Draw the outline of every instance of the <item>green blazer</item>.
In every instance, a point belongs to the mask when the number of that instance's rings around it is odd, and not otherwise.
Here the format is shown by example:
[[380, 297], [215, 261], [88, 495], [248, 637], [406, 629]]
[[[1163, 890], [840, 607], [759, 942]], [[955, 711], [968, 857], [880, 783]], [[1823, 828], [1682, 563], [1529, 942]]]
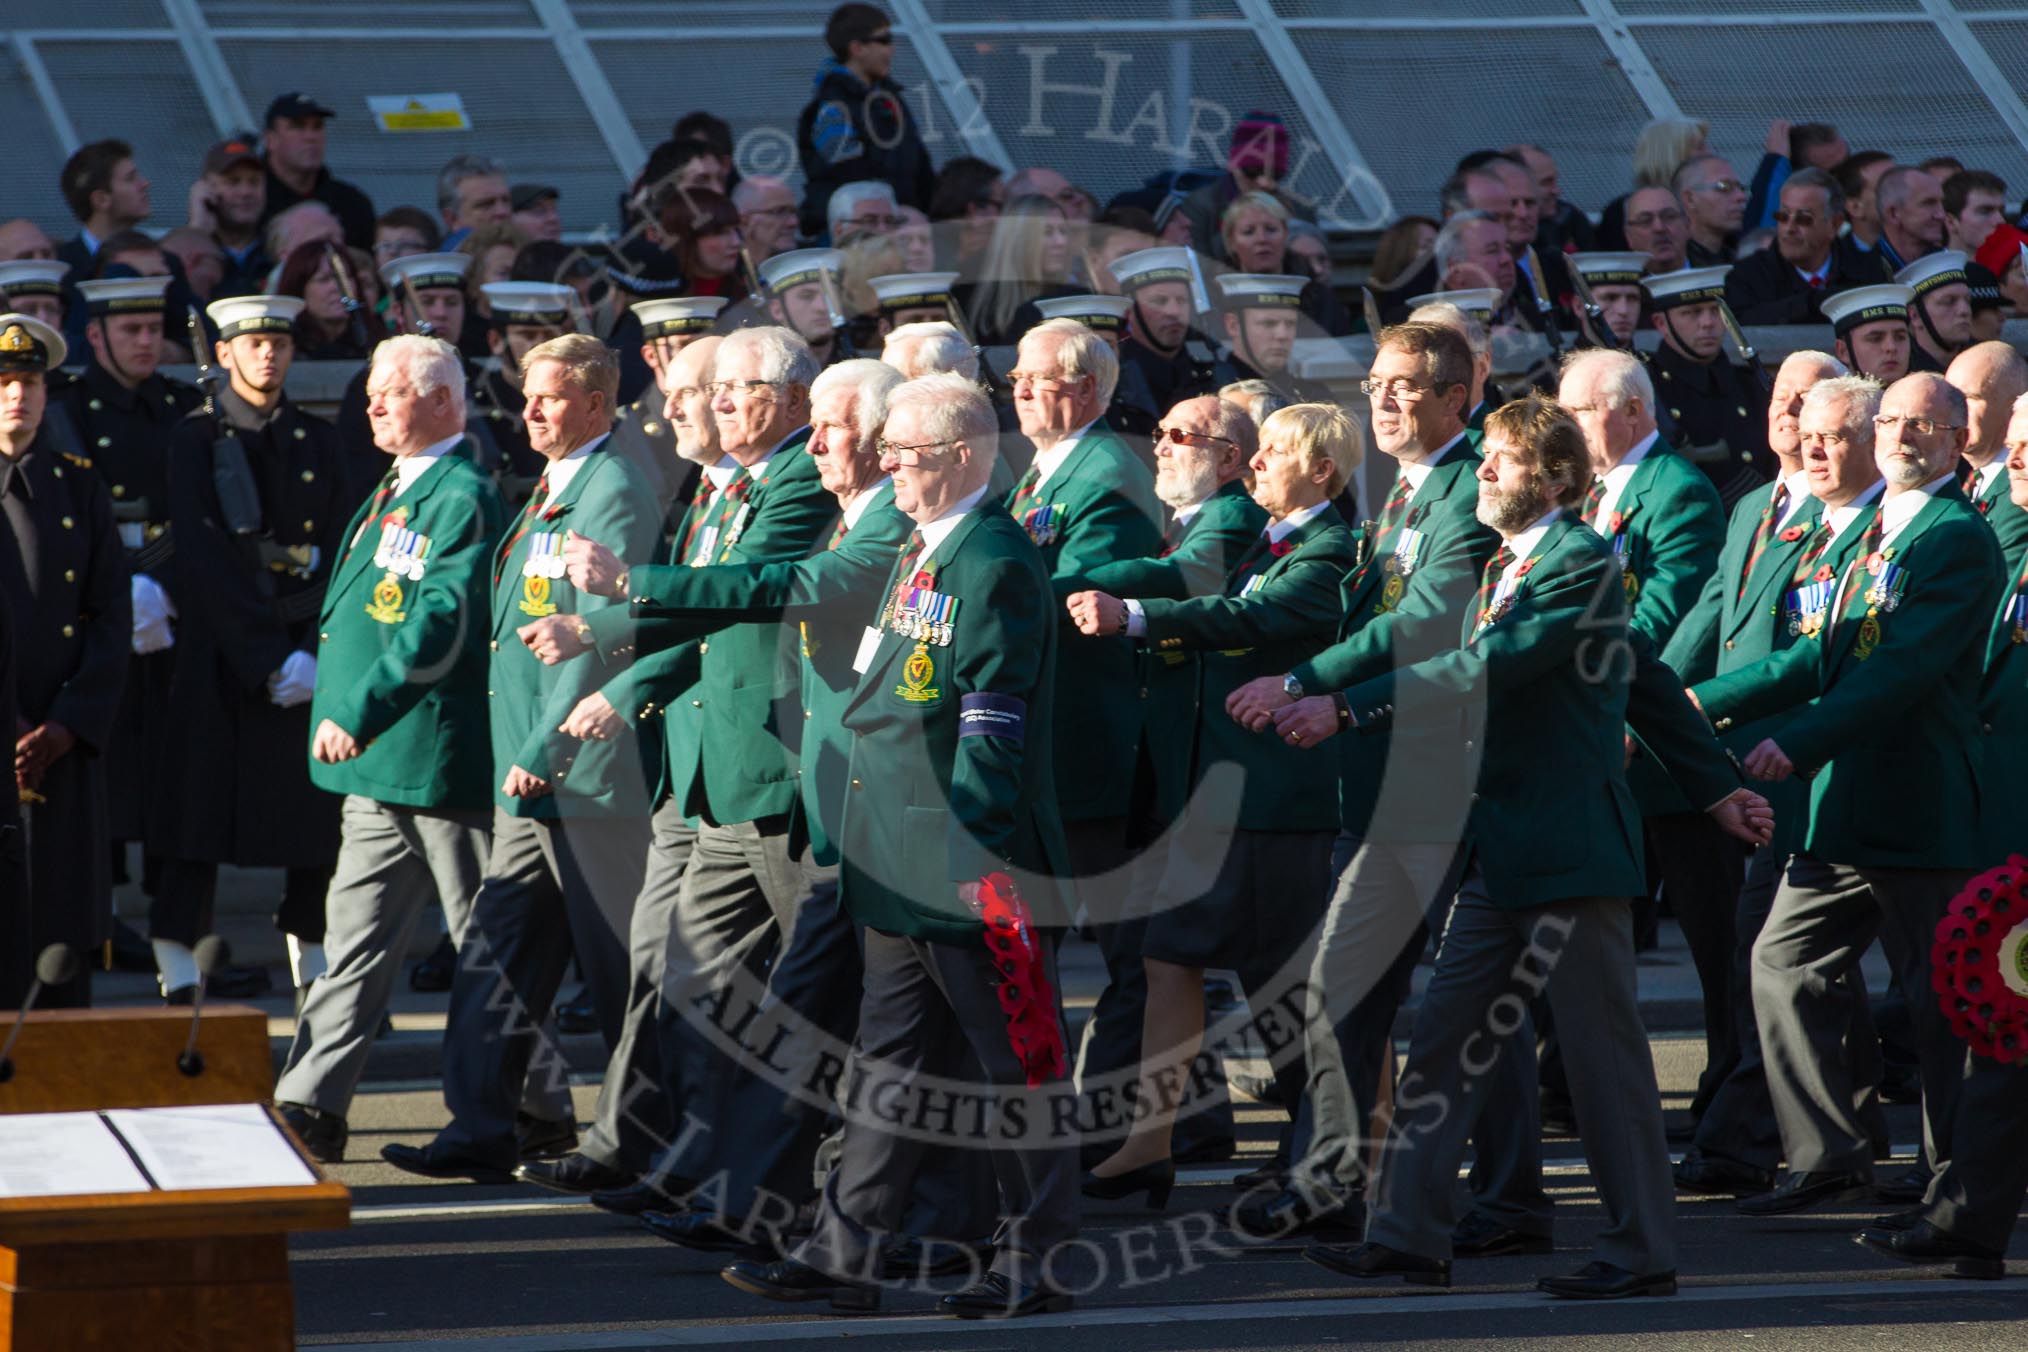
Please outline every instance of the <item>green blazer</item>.
[[847, 534], [808, 558], [657, 570], [652, 600], [637, 600], [634, 608], [642, 666], [662, 650], [695, 650], [688, 641], [742, 622], [782, 621], [799, 637], [801, 728], [797, 774], [801, 819], [819, 864], [837, 863], [837, 828], [847, 786], [851, 738], [842, 725], [844, 707], [859, 679], [851, 666], [868, 617], [875, 615], [882, 601], [881, 591], [914, 526], [894, 505], [892, 484], [883, 483]]
[[1328, 642], [1338, 626], [1340, 584], [1354, 564], [1354, 537], [1327, 502], [1323, 510], [1272, 547], [1263, 534], [1228, 576], [1222, 595], [1177, 600], [1151, 598], [1143, 602], [1147, 641], [1158, 653], [1186, 649], [1199, 653], [1199, 685], [1189, 788], [1194, 793], [1217, 763], [1230, 762], [1244, 772], [1233, 805], [1207, 803], [1208, 812], [1250, 831], [1335, 831], [1339, 824], [1336, 806], [1337, 768], [1331, 758], [1311, 755], [1269, 732], [1249, 732], [1227, 714], [1225, 704], [1231, 692], [1257, 677], [1281, 674]]
[[[411, 807], [451, 810], [486, 810], [495, 786], [488, 729], [487, 638], [473, 618], [487, 613], [491, 599], [491, 565], [505, 510], [491, 478], [470, 460], [470, 443], [462, 443], [430, 464], [407, 490], [384, 504], [379, 518], [368, 521], [371, 500], [361, 505], [341, 538], [349, 543], [333, 568], [320, 616], [316, 687], [311, 710], [312, 730], [328, 718], [363, 744], [361, 755], [339, 765], [310, 761], [310, 779], [323, 789]], [[401, 539], [397, 557], [379, 554], [385, 520], [415, 535]]]
[[[975, 946], [982, 942], [979, 920], [957, 900], [957, 887], [990, 871], [1008, 869], [1041, 926], [1063, 926], [1071, 913], [1068, 851], [1056, 805], [1051, 724], [1058, 622], [1047, 569], [1033, 543], [1002, 507], [987, 498], [917, 565], [931, 575], [930, 589], [958, 601], [948, 644], [916, 642], [882, 619], [878, 636], [842, 717], [853, 738], [841, 824], [841, 898], [855, 920], [886, 933]], [[883, 595], [892, 595], [897, 576], [891, 568], [880, 584]]]
[[[630, 654], [545, 666], [515, 635], [529, 619], [556, 613], [593, 617], [618, 603], [577, 592], [565, 577], [530, 576], [527, 569], [538, 542], [559, 549], [566, 532], [573, 531], [607, 546], [622, 558], [650, 557], [659, 537], [659, 513], [651, 490], [630, 463], [601, 446], [592, 452], [571, 480], [536, 513], [518, 513], [495, 555], [489, 691], [495, 803], [512, 815], [541, 818], [642, 813], [648, 806], [638, 751], [632, 735], [584, 744], [557, 731], [579, 700], [603, 685], [632, 659]], [[512, 765], [550, 781], [552, 793], [532, 800], [508, 798], [498, 790]]]
[[[1222, 485], [1187, 521], [1173, 550], [1159, 557], [1124, 559], [1097, 566], [1084, 578], [1055, 578], [1058, 599], [1091, 587], [1119, 597], [1181, 599], [1219, 594], [1231, 569], [1268, 524], [1268, 517], [1238, 480]], [[1191, 783], [1192, 741], [1177, 731], [1193, 727], [1198, 717], [1198, 653], [1180, 648], [1153, 650], [1141, 643], [1136, 652], [1144, 734], [1141, 752], [1149, 767], [1155, 818], [1161, 826], [1172, 822], [1187, 800]]]
[[[697, 740], [668, 736], [670, 789], [684, 814], [722, 825], [787, 814], [798, 799], [796, 750], [801, 738], [800, 673], [796, 631], [772, 617], [733, 624], [698, 645], [697, 682], [689, 697], [689, 717], [697, 720]], [[776, 452], [717, 542], [716, 562], [742, 564], [803, 558], [821, 542], [838, 517], [837, 499], [823, 489], [809, 452], [807, 428]], [[669, 564], [632, 571], [629, 593], [637, 609], [654, 610], [671, 575], [688, 569]]]
[[[1359, 561], [1342, 586], [1338, 642], [1291, 670], [1307, 692], [1344, 690], [1378, 674], [1431, 657], [1454, 647], [1460, 617], [1469, 609], [1484, 566], [1499, 544], [1497, 534], [1477, 520], [1479, 456], [1468, 439], [1445, 449], [1410, 502], [1400, 530], [1360, 546]], [[1452, 840], [1461, 828], [1468, 790], [1450, 731], [1410, 723], [1357, 738], [1339, 738], [1340, 826], [1356, 836], [1415, 842]], [[1406, 530], [1412, 530], [1410, 559], [1397, 559]]]
[[[1036, 499], [1023, 499], [1018, 483], [1007, 504], [1042, 555], [1051, 577], [1051, 595], [1057, 578], [1082, 578], [1101, 564], [1156, 554], [1160, 546], [1161, 507], [1153, 492], [1153, 477], [1123, 440], [1101, 419], [1082, 437]], [[1059, 608], [1054, 732], [1061, 814], [1066, 822], [1124, 816], [1128, 813], [1143, 712], [1138, 692], [1133, 644], [1127, 638], [1082, 636]]]
[[[2028, 625], [2022, 621], [2028, 605], [2028, 590], [2020, 584], [2021, 571], [2017, 565], [1996, 609], [1987, 643], [1980, 706], [1984, 777], [1981, 782], [1982, 828], [1986, 865], [1996, 864], [2014, 854], [2028, 854], [2028, 821], [2023, 818], [2022, 805], [2028, 802]], [[2017, 604], [2024, 608], [2021, 613], [2010, 613]]]
[[1529, 557], [1534, 561], [1503, 612], [1475, 636], [1479, 606], [1469, 606], [1457, 647], [1411, 665], [1381, 672], [1346, 691], [1359, 729], [1420, 721], [1447, 731], [1476, 788], [1469, 797], [1463, 842], [1475, 853], [1495, 905], [1518, 910], [1581, 897], [1631, 896], [1646, 890], [1639, 819], [1622, 773], [1632, 665], [1623, 658], [1628, 609], [1620, 570], [1604, 543], [1568, 512], [1550, 525]]
[[2015, 505], [2010, 498], [2009, 475], [2003, 471], [1973, 500], [1973, 504], [1992, 528], [2001, 546], [2010, 575], [2017, 574], [2028, 558], [2028, 510]]
[[1659, 651], [1665, 648], [1675, 629], [1693, 609], [1708, 579], [1715, 572], [1726, 526], [1720, 499], [1705, 474], [1658, 438], [1634, 470], [1612, 513], [1596, 524], [1596, 530], [1623, 564], [1632, 627], [1642, 632]]
[[1776, 741], [1801, 774], [1813, 777], [1805, 849], [1814, 857], [1839, 864], [1929, 868], [1982, 868], [1979, 691], [1991, 622], [2005, 580], [1998, 544], [1955, 485], [1939, 488], [1881, 557], [1898, 571], [1895, 603], [1872, 605], [1865, 592], [1878, 584], [1859, 558], [1844, 567], [1831, 613], [1819, 635], [1695, 687], [1702, 706], [1719, 729], [1794, 708]]

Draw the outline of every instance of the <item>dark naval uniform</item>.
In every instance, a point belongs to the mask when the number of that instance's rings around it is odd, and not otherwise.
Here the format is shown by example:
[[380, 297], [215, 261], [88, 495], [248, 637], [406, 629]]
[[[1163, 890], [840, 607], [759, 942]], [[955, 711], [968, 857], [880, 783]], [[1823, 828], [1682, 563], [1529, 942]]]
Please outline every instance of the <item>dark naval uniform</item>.
[[1665, 343], [1646, 360], [1655, 388], [1658, 421], [1664, 437], [1707, 476], [1728, 511], [1742, 496], [1773, 479], [1777, 466], [1766, 444], [1765, 399], [1748, 373], [1724, 358], [1698, 363]]
[[[66, 413], [49, 409], [36, 439], [19, 459], [0, 458], [0, 589], [14, 620], [18, 733], [53, 722], [73, 733], [75, 744], [19, 795], [26, 843], [29, 952], [58, 941], [85, 951], [110, 936], [111, 915], [104, 749], [112, 732], [128, 663], [132, 626], [128, 568], [114, 523], [110, 497], [87, 456], [78, 453]], [[86, 968], [71, 982], [42, 996], [44, 1003], [88, 1005], [90, 982]], [[0, 328], [0, 362], [30, 341], [21, 325]]]
[[[112, 512], [132, 573], [147, 575], [174, 596], [173, 537], [169, 529], [168, 440], [174, 425], [201, 404], [197, 389], [156, 373], [130, 391], [95, 361], [66, 389], [62, 404], [78, 430], [81, 446], [110, 493]], [[112, 841], [144, 840], [150, 786], [158, 777], [158, 754], [175, 654], [175, 648], [133, 655], [105, 759]]]
[[166, 862], [151, 914], [151, 937], [189, 944], [209, 929], [218, 863], [285, 868], [289, 874], [280, 922], [286, 931], [311, 940], [321, 939], [323, 896], [338, 845], [338, 800], [314, 787], [309, 778], [310, 705], [280, 708], [269, 698], [268, 681], [293, 653], [315, 654], [323, 591], [358, 497], [345, 472], [345, 454], [331, 425], [301, 411], [285, 396], [264, 415], [227, 388], [216, 397], [221, 413], [245, 449], [261, 511], [263, 534], [243, 540], [228, 533], [213, 476], [214, 421], [200, 412], [179, 423], [170, 440], [171, 522], [177, 541], [177, 603], [181, 618], [164, 756], [177, 773], [163, 776], [158, 786], [156, 850]]
[[492, 468], [510, 516], [525, 505], [546, 464], [530, 447], [522, 412], [526, 400], [500, 369], [491, 367], [470, 385], [470, 408], [473, 422], [483, 422], [491, 441], [498, 450], [498, 461]]

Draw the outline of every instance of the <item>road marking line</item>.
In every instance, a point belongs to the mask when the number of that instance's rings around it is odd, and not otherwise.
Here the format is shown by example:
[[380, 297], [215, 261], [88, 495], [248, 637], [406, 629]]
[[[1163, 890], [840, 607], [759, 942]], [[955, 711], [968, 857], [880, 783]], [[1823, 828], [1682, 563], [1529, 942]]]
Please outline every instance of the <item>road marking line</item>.
[[[484, 1338], [492, 1352], [639, 1352], [672, 1346], [692, 1347], [923, 1336], [950, 1342], [983, 1335], [1005, 1340], [1009, 1332], [1157, 1324], [1210, 1324], [1269, 1319], [1315, 1319], [1407, 1314], [1461, 1314], [1571, 1308], [1534, 1292], [1321, 1299], [1162, 1306], [1114, 1306], [1029, 1317], [1014, 1322], [953, 1320], [933, 1315], [817, 1319], [770, 1324], [718, 1324]], [[1868, 1282], [1699, 1285], [1683, 1287], [1675, 1297], [1657, 1298], [1666, 1303], [1709, 1304], [1755, 1300], [1851, 1298], [1941, 1300], [1964, 1295], [1992, 1295], [1991, 1283], [1950, 1279], [1893, 1278]], [[337, 1344], [303, 1341], [298, 1346], [320, 1346], [328, 1352], [470, 1352], [474, 1338]]]

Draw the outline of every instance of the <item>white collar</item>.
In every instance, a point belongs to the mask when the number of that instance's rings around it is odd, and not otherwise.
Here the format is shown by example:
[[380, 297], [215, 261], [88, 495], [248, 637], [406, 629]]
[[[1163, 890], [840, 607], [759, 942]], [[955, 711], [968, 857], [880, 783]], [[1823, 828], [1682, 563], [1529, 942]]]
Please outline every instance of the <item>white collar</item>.
[[740, 471], [740, 464], [729, 455], [722, 455], [718, 463], [703, 468], [703, 473], [709, 482], [714, 493], [723, 492]]
[[2005, 474], [2008, 455], [2004, 452], [1976, 470], [1977, 488], [1974, 496], [1981, 497], [1990, 489], [1995, 480]]
[[1174, 525], [1181, 526], [1187, 524], [1203, 507], [1208, 498], [1188, 505], [1172, 509]]
[[1563, 507], [1553, 507], [1532, 525], [1505, 543], [1514, 556], [1502, 574], [1501, 583], [1508, 582], [1527, 559], [1532, 555], [1545, 533], [1563, 513]]
[[396, 477], [396, 496], [408, 490], [441, 456], [460, 443], [465, 435], [461, 432], [407, 456], [396, 458], [393, 466]]
[[1894, 497], [1883, 501], [1882, 514], [1883, 544], [1892, 541], [1923, 509], [1941, 488], [1952, 481], [1955, 476], [1947, 472], [1936, 477], [1918, 488], [1901, 492]]
[[977, 506], [988, 490], [986, 485], [960, 499], [933, 521], [919, 524], [916, 528], [924, 540], [923, 558], [928, 558]]
[[889, 482], [888, 478], [882, 477], [870, 485], [859, 490], [845, 506], [842, 515], [845, 527], [848, 531], [853, 528], [866, 512], [877, 492]]
[[1441, 446], [1412, 462], [1405, 460], [1398, 462], [1398, 475], [1409, 484], [1411, 495], [1420, 491], [1421, 486], [1436, 465], [1451, 449], [1466, 438], [1466, 432], [1462, 430]]
[[762, 478], [771, 462], [782, 450], [787, 443], [805, 429], [797, 428], [779, 441], [763, 456], [749, 465], [743, 467], [751, 480], [756, 483]]
[[1604, 522], [1610, 519], [1636, 470], [1658, 440], [1658, 431], [1650, 433], [1634, 445], [1619, 462], [1603, 475], [1604, 490], [1596, 510], [1590, 514], [1590, 520]]
[[1034, 461], [1037, 477], [1034, 491], [1039, 494], [1094, 424], [1095, 419], [1069, 434], [1049, 449], [1038, 451]]
[[563, 492], [584, 466], [588, 457], [608, 439], [609, 433], [600, 435], [558, 460], [550, 463], [542, 477], [547, 480], [549, 497], [553, 498]]
[[1868, 510], [1884, 490], [1884, 481], [1876, 480], [1853, 501], [1843, 506], [1827, 510], [1824, 518], [1831, 530], [1833, 540], [1837, 539], [1851, 523]]
[[1269, 525], [1266, 534], [1270, 544], [1278, 543], [1306, 525], [1333, 505], [1327, 499], [1297, 510]]

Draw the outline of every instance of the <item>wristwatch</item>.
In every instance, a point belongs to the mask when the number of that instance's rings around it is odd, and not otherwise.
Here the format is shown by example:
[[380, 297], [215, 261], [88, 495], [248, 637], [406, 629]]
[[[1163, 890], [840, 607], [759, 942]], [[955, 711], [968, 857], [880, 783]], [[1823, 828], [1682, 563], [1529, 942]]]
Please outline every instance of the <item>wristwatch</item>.
[[575, 628], [575, 636], [580, 643], [587, 648], [595, 646], [593, 642], [593, 631], [590, 625], [583, 617], [574, 615], [570, 617], [574, 622]]
[[1287, 674], [1284, 678], [1282, 687], [1285, 695], [1292, 700], [1305, 698], [1305, 691], [1297, 677], [1292, 674]]

